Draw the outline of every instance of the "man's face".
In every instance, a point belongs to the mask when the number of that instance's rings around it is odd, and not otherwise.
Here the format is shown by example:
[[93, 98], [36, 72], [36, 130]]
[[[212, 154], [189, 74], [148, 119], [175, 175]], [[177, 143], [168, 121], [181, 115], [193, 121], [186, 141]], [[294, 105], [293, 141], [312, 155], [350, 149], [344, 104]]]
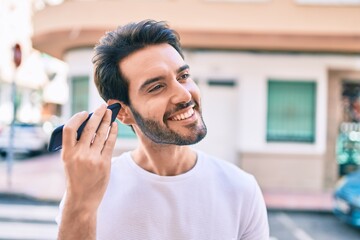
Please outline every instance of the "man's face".
[[120, 66], [122, 73], [129, 82], [129, 88], [130, 108], [136, 124], [132, 126], [139, 129], [144, 135], [155, 143], [164, 144], [187, 145], [196, 143], [205, 137], [207, 131], [201, 115], [200, 94], [199, 89], [190, 76], [190, 70], [180, 55], [173, 47], [168, 44], [160, 44], [147, 47], [133, 53], [120, 62]]

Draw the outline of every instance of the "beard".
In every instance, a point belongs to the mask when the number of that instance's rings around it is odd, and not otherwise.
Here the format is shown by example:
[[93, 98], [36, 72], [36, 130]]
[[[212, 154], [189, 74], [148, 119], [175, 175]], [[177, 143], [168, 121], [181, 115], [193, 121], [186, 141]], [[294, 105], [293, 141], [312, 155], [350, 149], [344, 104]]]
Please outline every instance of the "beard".
[[169, 112], [166, 112], [163, 119], [163, 123], [150, 119], [142, 117], [138, 111], [134, 107], [130, 106], [130, 109], [133, 115], [138, 126], [145, 136], [147, 136], [149, 139], [158, 144], [188, 145], [194, 144], [199, 142], [205, 137], [207, 133], [207, 129], [202, 117], [201, 110], [199, 110], [200, 118], [194, 123], [186, 126], [191, 134], [183, 135], [175, 131], [170, 129], [167, 124], [167, 120], [171, 113], [172, 112], [175, 112], [194, 104], [191, 100], [189, 103], [183, 104], [178, 104], [173, 111]]

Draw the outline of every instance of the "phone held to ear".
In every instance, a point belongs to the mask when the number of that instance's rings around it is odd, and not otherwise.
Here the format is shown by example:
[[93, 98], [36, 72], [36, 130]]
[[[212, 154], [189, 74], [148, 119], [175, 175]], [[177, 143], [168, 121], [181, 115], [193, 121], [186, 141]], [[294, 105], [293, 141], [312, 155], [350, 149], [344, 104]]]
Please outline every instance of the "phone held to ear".
[[[53, 152], [54, 152], [61, 149], [62, 147], [62, 134], [64, 125], [58, 126], [60, 127], [55, 128], [51, 135], [48, 148], [48, 151]], [[106, 107], [112, 111], [111, 124], [115, 121], [117, 115], [121, 108], [121, 106], [119, 103], [115, 103]], [[77, 131], [77, 140], [79, 140], [82, 132], [86, 124], [92, 115], [94, 113], [90, 113], [88, 117], [81, 125]]]

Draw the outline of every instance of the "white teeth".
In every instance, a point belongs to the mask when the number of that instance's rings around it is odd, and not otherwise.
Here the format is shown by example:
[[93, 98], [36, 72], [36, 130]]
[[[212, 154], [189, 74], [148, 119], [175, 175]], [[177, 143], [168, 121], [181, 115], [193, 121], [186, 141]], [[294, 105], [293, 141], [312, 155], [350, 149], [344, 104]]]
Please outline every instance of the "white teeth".
[[186, 119], [192, 116], [194, 112], [193, 108], [189, 109], [187, 112], [177, 115], [172, 118], [172, 120], [174, 120], [178, 121]]

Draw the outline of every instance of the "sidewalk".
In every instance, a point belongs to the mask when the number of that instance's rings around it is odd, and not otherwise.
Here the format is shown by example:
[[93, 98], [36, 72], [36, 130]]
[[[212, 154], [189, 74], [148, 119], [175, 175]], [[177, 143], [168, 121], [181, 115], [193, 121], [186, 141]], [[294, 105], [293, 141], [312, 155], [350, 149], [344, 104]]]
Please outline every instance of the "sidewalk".
[[[43, 201], [60, 201], [65, 190], [65, 178], [59, 152], [54, 154], [48, 154], [29, 159], [19, 160], [14, 161], [13, 166], [12, 177], [13, 183], [11, 187], [7, 187], [6, 161], [0, 161], [0, 197], [6, 195], [15, 195], [19, 196], [24, 195]], [[332, 202], [332, 193], [302, 193], [280, 192], [263, 192], [266, 204], [269, 209], [297, 210], [306, 211], [331, 211], [333, 203]]]
[[59, 152], [52, 154], [47, 154], [29, 159], [14, 160], [12, 170], [12, 185], [9, 187], [7, 183], [7, 165], [6, 161], [0, 161], [0, 192], [3, 196], [5, 195], [28, 196], [39, 200], [48, 201], [60, 201], [65, 190], [65, 177]]
[[333, 203], [332, 194], [331, 192], [319, 193], [302, 193], [280, 192], [264, 192], [263, 194], [268, 209], [275, 209], [287, 210], [310, 211], [314, 211], [327, 212], [332, 211]]

